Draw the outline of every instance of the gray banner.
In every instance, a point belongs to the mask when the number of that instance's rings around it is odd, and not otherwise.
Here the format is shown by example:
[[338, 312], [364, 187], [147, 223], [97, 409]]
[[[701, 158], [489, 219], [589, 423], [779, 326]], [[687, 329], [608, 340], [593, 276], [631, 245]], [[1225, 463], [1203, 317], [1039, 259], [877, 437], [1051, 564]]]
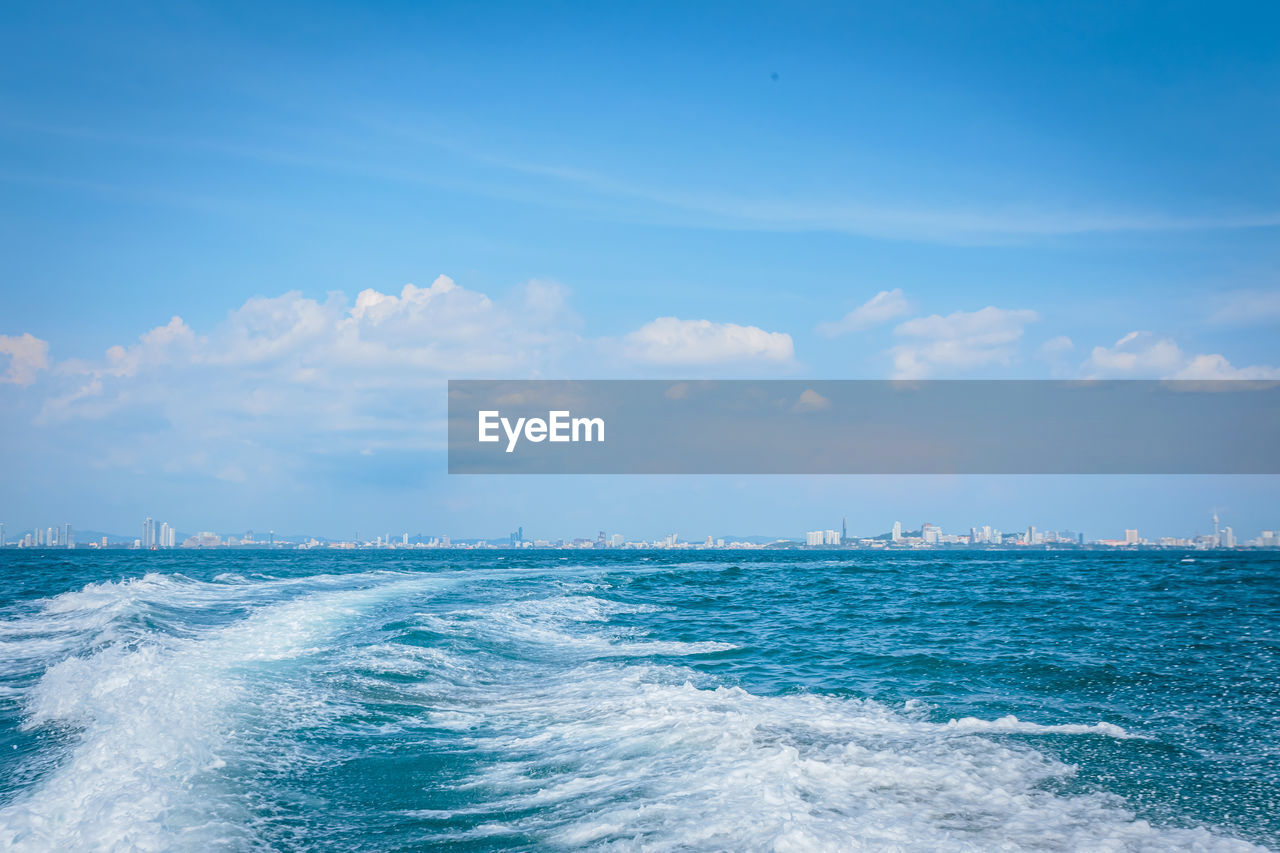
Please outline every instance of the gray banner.
[[462, 474], [1280, 474], [1280, 381], [1106, 381], [644, 380], [452, 380], [449, 384], [449, 473]]

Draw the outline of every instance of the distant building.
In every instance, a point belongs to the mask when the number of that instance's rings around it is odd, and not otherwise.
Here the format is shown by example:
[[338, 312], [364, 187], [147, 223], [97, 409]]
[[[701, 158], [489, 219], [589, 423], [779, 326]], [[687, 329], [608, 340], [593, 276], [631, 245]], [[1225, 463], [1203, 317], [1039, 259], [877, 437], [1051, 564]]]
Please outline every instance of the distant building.
[[902, 539], [902, 529], [901, 522], [895, 521], [892, 528], [891, 538], [893, 542], [900, 542]]
[[1140, 541], [1137, 529], [1125, 529], [1124, 541], [1126, 545], [1137, 545]]
[[821, 546], [823, 543], [823, 531], [820, 530], [816, 531], [810, 531], [806, 533], [806, 546]]
[[216, 533], [206, 532], [198, 532], [195, 536], [189, 537], [182, 544], [182, 548], [194, 548], [217, 547], [223, 544], [221, 539]]

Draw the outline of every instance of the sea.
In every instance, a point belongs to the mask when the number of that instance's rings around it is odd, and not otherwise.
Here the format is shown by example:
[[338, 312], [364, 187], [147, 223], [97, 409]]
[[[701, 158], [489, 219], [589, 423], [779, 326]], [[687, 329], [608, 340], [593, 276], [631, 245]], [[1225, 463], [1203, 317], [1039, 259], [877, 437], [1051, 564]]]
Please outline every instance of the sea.
[[1280, 554], [1263, 552], [475, 550], [415, 551], [0, 551], [0, 850], [110, 850], [463, 851], [550, 850], [755, 851], [1244, 851], [1280, 849]]

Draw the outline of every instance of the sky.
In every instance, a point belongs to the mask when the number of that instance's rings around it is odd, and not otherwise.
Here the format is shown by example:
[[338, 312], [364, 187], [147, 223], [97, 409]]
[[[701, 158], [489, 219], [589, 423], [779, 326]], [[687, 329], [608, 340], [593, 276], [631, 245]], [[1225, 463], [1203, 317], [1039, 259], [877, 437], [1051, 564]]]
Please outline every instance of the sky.
[[10, 532], [51, 523], [129, 534], [150, 514], [183, 530], [502, 536], [518, 525], [537, 536], [798, 535], [846, 517], [864, 535], [929, 520], [955, 531], [977, 525], [1063, 527], [1109, 538], [1134, 525], [1154, 536], [1204, 532], [1215, 510], [1245, 535], [1280, 526], [1280, 485], [1275, 477], [448, 477], [444, 460], [444, 382], [450, 378], [1280, 378], [1280, 52], [1280, 8], [1266, 3], [587, 4], [126, 3], [14, 5], [0, 34], [0, 516]]

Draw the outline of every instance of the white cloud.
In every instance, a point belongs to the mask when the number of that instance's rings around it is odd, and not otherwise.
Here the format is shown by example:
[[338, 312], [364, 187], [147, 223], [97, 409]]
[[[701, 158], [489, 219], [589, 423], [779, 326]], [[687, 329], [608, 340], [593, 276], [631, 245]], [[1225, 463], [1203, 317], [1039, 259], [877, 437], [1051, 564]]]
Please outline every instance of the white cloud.
[[681, 320], [675, 317], [660, 317], [625, 336], [623, 343], [626, 356], [636, 362], [659, 365], [703, 365], [736, 362], [790, 362], [794, 355], [794, 345], [790, 334], [766, 331], [758, 327], [698, 320]]
[[1010, 364], [1017, 354], [1017, 345], [1023, 334], [1025, 326], [1039, 319], [1036, 312], [1028, 309], [1010, 310], [989, 306], [973, 312], [958, 311], [945, 316], [937, 315], [915, 318], [900, 324], [895, 328], [895, 334], [914, 341], [892, 348], [895, 378], [918, 378], [934, 374], [939, 371], [961, 371], [994, 364]]
[[1045, 341], [1041, 346], [1039, 350], [1042, 357], [1054, 358], [1059, 357], [1068, 352], [1074, 349], [1074, 343], [1070, 338], [1064, 335], [1060, 335]]
[[1221, 354], [1201, 354], [1192, 358], [1173, 378], [1202, 380], [1217, 379], [1280, 379], [1280, 367], [1256, 366], [1236, 368]]
[[207, 334], [198, 334], [178, 317], [145, 333], [131, 345], [110, 347], [99, 361], [68, 360], [56, 366], [63, 386], [43, 404], [41, 417], [46, 423], [78, 418], [103, 419], [120, 412], [167, 422], [188, 436], [280, 442], [326, 434], [360, 435], [379, 430], [397, 433], [411, 444], [425, 442], [424, 418], [439, 403], [433, 391], [444, 378], [491, 375], [536, 375], [562, 351], [579, 343], [560, 285], [533, 281], [499, 300], [459, 286], [443, 275], [426, 288], [406, 285], [396, 294], [366, 289], [351, 302], [339, 292], [318, 301], [295, 291], [278, 296], [250, 298]]
[[1186, 360], [1175, 342], [1167, 338], [1161, 339], [1146, 331], [1135, 331], [1127, 334], [1110, 347], [1097, 346], [1093, 349], [1085, 367], [1091, 377], [1140, 374], [1153, 378], [1166, 377], [1177, 371]]
[[1218, 379], [1263, 379], [1280, 378], [1280, 368], [1265, 366], [1234, 367], [1222, 354], [1186, 355], [1172, 338], [1160, 338], [1147, 331], [1135, 331], [1127, 334], [1110, 347], [1095, 346], [1083, 367], [1083, 372], [1091, 378], [1114, 377], [1189, 379], [1207, 380]]
[[49, 366], [48, 355], [49, 344], [27, 332], [19, 336], [10, 336], [0, 335], [0, 355], [9, 355], [9, 363], [5, 371], [0, 377], [0, 382], [28, 386], [35, 381], [37, 373]]
[[1280, 290], [1263, 291], [1259, 290], [1242, 290], [1226, 294], [1209, 318], [1211, 323], [1232, 326], [1257, 325], [1280, 322]]
[[820, 324], [816, 330], [821, 334], [830, 338], [879, 325], [906, 314], [911, 310], [910, 303], [900, 288], [888, 291], [881, 291], [864, 303], [847, 314], [837, 322]]
[[626, 372], [637, 364], [791, 364], [794, 350], [791, 337], [750, 326], [660, 318], [619, 339], [586, 340], [577, 332], [580, 322], [567, 306], [565, 288], [551, 281], [531, 281], [502, 296], [491, 297], [441, 276], [425, 288], [410, 284], [390, 293], [368, 288], [351, 299], [338, 292], [316, 299], [297, 292], [248, 299], [211, 329], [194, 329], [178, 316], [93, 360], [67, 360], [54, 364], [37, 420], [46, 428], [70, 428], [75, 420], [95, 421], [80, 448], [91, 464], [233, 480], [269, 475], [315, 476], [319, 459], [350, 459], [361, 465], [395, 457], [390, 454], [442, 447], [444, 439], [444, 379], [495, 376], [516, 378], [560, 375], [591, 358], [601, 370]]
[[821, 411], [827, 409], [831, 406], [830, 400], [812, 389], [806, 389], [800, 395], [793, 407], [793, 411], [804, 412]]

